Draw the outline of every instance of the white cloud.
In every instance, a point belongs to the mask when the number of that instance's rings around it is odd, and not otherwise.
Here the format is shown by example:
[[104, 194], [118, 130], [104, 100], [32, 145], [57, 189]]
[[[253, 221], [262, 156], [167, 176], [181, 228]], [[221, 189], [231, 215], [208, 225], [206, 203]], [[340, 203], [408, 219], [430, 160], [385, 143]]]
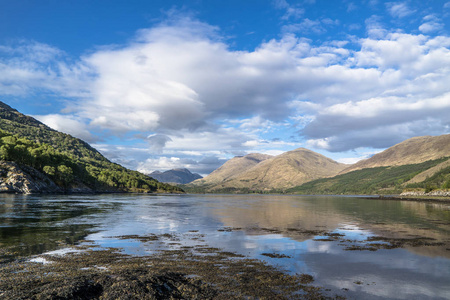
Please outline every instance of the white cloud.
[[[47, 92], [51, 95], [55, 92], [64, 94], [68, 96], [79, 96], [84, 94], [88, 89], [89, 83], [85, 81], [86, 71], [81, 69], [77, 66], [67, 66], [65, 60], [65, 53], [62, 51], [52, 46], [36, 42], [19, 41], [5, 47], [0, 44], [0, 95], [26, 96], [33, 93], [38, 89], [42, 94]], [[80, 82], [79, 74], [82, 78]]]
[[[249, 151], [283, 151], [298, 144], [287, 142], [287, 136], [278, 144], [263, 135], [295, 124], [297, 131], [309, 141], [309, 145], [331, 151], [343, 151], [360, 147], [387, 147], [406, 138], [423, 134], [442, 134], [448, 132], [450, 111], [450, 37], [389, 32], [379, 22], [379, 17], [373, 16], [367, 20], [368, 38], [330, 41], [318, 46], [312, 41], [290, 34], [262, 43], [252, 51], [237, 51], [230, 49], [220, 36], [217, 28], [195, 20], [184, 18], [139, 31], [135, 39], [120, 47], [105, 47], [84, 56], [75, 65], [63, 61], [61, 52], [50, 47], [36, 46], [41, 53], [31, 58], [26, 51], [3, 46], [0, 51], [16, 54], [10, 59], [0, 60], [0, 85], [0, 93], [8, 94], [31, 93], [39, 88], [71, 99], [72, 105], [67, 107], [64, 115], [47, 115], [47, 122], [79, 137], [86, 136], [92, 128], [102, 129], [114, 134], [135, 133], [150, 141], [147, 150], [136, 151], [141, 162], [155, 153], [167, 158], [159, 162], [151, 160], [159, 165], [189, 164], [185, 159], [189, 153], [204, 154], [218, 151], [217, 159]], [[387, 7], [398, 17], [405, 16], [407, 7], [400, 3], [392, 3]], [[308, 20], [311, 24], [317, 21], [320, 26], [334, 26], [336, 21], [326, 19], [318, 21]], [[123, 161], [130, 159], [116, 151], [106, 149], [112, 157]], [[136, 157], [130, 164], [139, 165]], [[423, 22], [434, 20], [430, 17]], [[178, 161], [169, 158], [178, 157]]]
[[391, 33], [386, 35], [383, 39], [375, 39], [371, 38], [363, 39], [361, 51], [357, 52], [355, 55], [357, 59], [357, 65], [363, 67], [377, 67], [382, 69], [382, 70], [390, 68], [407, 67], [409, 63], [411, 63], [421, 58], [425, 53], [425, 49], [424, 44], [428, 41], [427, 37], [420, 35], [416, 35], [397, 33]]
[[295, 5], [291, 5], [285, 0], [277, 0], [273, 1], [275, 8], [283, 10], [285, 10], [285, 14], [283, 15], [281, 19], [286, 21], [290, 19], [297, 19], [301, 17], [305, 12], [304, 9], [299, 7]]
[[419, 26], [419, 30], [424, 33], [430, 33], [441, 30], [444, 28], [444, 25], [440, 19], [433, 15], [428, 15], [423, 18], [423, 19], [425, 22], [421, 25]]
[[179, 168], [181, 167], [180, 160], [179, 158], [175, 157], [159, 157], [161, 158], [152, 159], [148, 159], [144, 162], [140, 164], [137, 170], [143, 173], [149, 174], [150, 173], [157, 170], [167, 170]]
[[271, 150], [264, 150], [257, 152], [260, 153], [265, 154], [273, 156], [276, 156], [286, 152], [286, 151], [279, 150], [273, 149], [269, 149]]
[[354, 158], [342, 158], [337, 160], [337, 162], [345, 164], [354, 164], [363, 159], [365, 158], [356, 157]]
[[245, 142], [242, 144], [245, 148], [246, 147], [254, 148], [260, 145], [260, 141], [258, 140], [250, 140]]
[[92, 142], [98, 140], [90, 132], [84, 121], [74, 116], [68, 115], [52, 114], [47, 115], [36, 115], [32, 117], [34, 117], [51, 128], [55, 130], [70, 134], [85, 141]]
[[383, 26], [381, 22], [381, 17], [377, 15], [372, 15], [372, 16], [365, 20], [365, 22], [367, 33], [369, 38], [374, 39], [383, 39], [386, 35], [388, 32]]
[[170, 157], [162, 156], [164, 157], [149, 158], [144, 161], [139, 163], [137, 167], [137, 170], [143, 173], [149, 174], [154, 171], [164, 171], [168, 170], [181, 168], [185, 168], [189, 169], [192, 173], [198, 173], [203, 176], [207, 175], [225, 163], [226, 160], [220, 159], [215, 156], [206, 156], [199, 160], [188, 159], [184, 158], [176, 157]]
[[412, 14], [415, 13], [415, 10], [409, 8], [406, 2], [390, 2], [385, 4], [392, 17], [403, 18]]
[[339, 20], [333, 20], [329, 18], [325, 18], [320, 20], [312, 20], [308, 18], [304, 18], [301, 22], [297, 23], [293, 23], [283, 26], [283, 31], [288, 32], [308, 34], [308, 33], [321, 34], [327, 32], [327, 27], [339, 25]]

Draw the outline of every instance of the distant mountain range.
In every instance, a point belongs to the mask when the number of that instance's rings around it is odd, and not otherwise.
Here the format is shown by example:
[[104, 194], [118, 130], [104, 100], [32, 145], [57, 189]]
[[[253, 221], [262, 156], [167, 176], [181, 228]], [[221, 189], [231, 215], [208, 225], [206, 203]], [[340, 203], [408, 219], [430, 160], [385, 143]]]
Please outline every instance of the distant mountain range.
[[111, 162], [87, 143], [71, 136], [52, 129], [32, 117], [24, 115], [0, 101], [0, 192], [21, 193], [72, 193], [113, 192], [183, 192], [180, 188], [163, 183], [136, 171], [129, 170], [117, 164]]
[[191, 182], [195, 180], [203, 178], [202, 176], [196, 173], [191, 173], [188, 169], [182, 168], [184, 169], [174, 169], [162, 172], [160, 171], [155, 171], [149, 174], [149, 176], [161, 182], [167, 183], [180, 184], [186, 184]]
[[295, 150], [287, 152], [277, 156], [272, 156], [260, 154], [251, 154], [241, 157], [237, 157], [230, 160], [223, 165], [208, 176], [200, 180], [194, 181], [191, 185], [204, 188], [208, 192], [237, 192], [262, 191], [283, 190], [297, 186], [309, 181], [319, 178], [334, 176], [348, 166], [332, 160], [322, 155], [304, 148], [300, 148]]
[[341, 164], [312, 151], [302, 148], [287, 152], [273, 157], [261, 154], [250, 154], [246, 156], [233, 158], [209, 175], [186, 186], [187, 190], [193, 192], [221, 193], [226, 192], [236, 193], [265, 192], [312, 194], [397, 194], [407, 190], [418, 191], [442, 190], [450, 189], [450, 134], [440, 136], [428, 136], [411, 138], [367, 159], [352, 165]]

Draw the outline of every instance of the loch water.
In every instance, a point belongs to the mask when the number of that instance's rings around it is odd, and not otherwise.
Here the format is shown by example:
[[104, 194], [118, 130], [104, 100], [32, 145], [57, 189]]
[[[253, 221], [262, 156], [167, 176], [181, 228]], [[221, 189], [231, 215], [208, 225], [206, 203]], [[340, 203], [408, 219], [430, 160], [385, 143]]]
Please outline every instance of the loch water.
[[[1, 194], [0, 199], [0, 263], [7, 264], [18, 258], [39, 259], [39, 255], [57, 250], [62, 251], [71, 245], [89, 243], [99, 249], [110, 247], [131, 255], [149, 255], [163, 249], [177, 249], [188, 246], [209, 246], [263, 260], [292, 274], [303, 273], [311, 274], [315, 279], [314, 284], [327, 289], [330, 295], [341, 295], [351, 299], [450, 299], [450, 204], [376, 199], [344, 196], [229, 195], [151, 195], [129, 194], [79, 195], [21, 195]], [[367, 239], [374, 236], [401, 239], [425, 238], [433, 243], [422, 245], [405, 244], [402, 248], [367, 250]], [[135, 236], [164, 235], [170, 238], [149, 242], [134, 238]]]

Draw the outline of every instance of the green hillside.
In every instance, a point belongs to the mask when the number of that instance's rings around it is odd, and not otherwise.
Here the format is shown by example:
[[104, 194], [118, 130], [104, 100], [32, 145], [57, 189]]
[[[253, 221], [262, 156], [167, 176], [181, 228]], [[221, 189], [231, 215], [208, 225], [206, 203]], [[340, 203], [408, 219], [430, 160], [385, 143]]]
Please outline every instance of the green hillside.
[[135, 171], [129, 170], [108, 160], [96, 150], [84, 141], [54, 130], [31, 117], [22, 114], [0, 101], [0, 160], [12, 161], [20, 165], [31, 167], [45, 174], [59, 186], [65, 190], [75, 186], [85, 186], [96, 192], [183, 192], [180, 188], [159, 182], [150, 177]]
[[422, 163], [388, 167], [382, 167], [368, 168], [354, 171], [333, 177], [315, 180], [288, 190], [287, 193], [308, 194], [399, 194], [406, 188], [421, 188], [425, 189], [450, 188], [450, 168], [443, 169], [423, 182], [407, 185], [404, 184], [418, 174], [450, 158], [446, 157], [440, 159], [427, 161]]
[[431, 176], [426, 178], [423, 182], [407, 184], [405, 189], [421, 189], [421, 188], [425, 189], [425, 192], [429, 192], [433, 190], [440, 189], [450, 189], [450, 167], [445, 167], [447, 168], [443, 168], [435, 173]]

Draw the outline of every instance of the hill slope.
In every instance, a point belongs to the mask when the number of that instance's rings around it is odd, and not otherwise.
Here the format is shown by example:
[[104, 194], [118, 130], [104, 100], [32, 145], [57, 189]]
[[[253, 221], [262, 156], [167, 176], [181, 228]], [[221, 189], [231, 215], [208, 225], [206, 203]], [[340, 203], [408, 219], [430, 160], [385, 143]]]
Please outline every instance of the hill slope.
[[[284, 190], [318, 178], [329, 177], [335, 175], [347, 166], [336, 162], [324, 156], [309, 150], [302, 148], [284, 153], [280, 155], [263, 160], [259, 162], [255, 161], [246, 168], [240, 167], [239, 172], [231, 176], [218, 178], [215, 173], [210, 174], [214, 176], [212, 181], [208, 176], [201, 180], [193, 183], [199, 185], [203, 182], [209, 182], [210, 184], [203, 187], [209, 192], [240, 192]], [[239, 160], [233, 159], [223, 165], [232, 164], [237, 164]], [[217, 173], [222, 173], [220, 167]], [[256, 155], [252, 153], [252, 158]]]
[[370, 168], [386, 166], [395, 166], [417, 164], [431, 160], [435, 160], [444, 157], [450, 156], [450, 134], [446, 135], [436, 136], [424, 136], [411, 138], [389, 148], [382, 152], [375, 155], [368, 159], [358, 162], [343, 170], [341, 174], [347, 173], [352, 171], [366, 168]]
[[174, 170], [169, 170], [164, 172], [156, 171], [153, 172], [148, 175], [161, 182], [167, 183], [186, 184], [203, 177], [198, 174], [194, 173], [192, 173], [187, 169], [172, 169]]
[[129, 170], [108, 160], [96, 150], [84, 141], [54, 130], [33, 118], [22, 114], [4, 103], [0, 101], [0, 160], [7, 161], [0, 166], [0, 191], [7, 192], [119, 192], [129, 191], [150, 192], [182, 192], [179, 188], [157, 182], [152, 178], [135, 171]]
[[361, 161], [341, 171], [337, 177], [315, 180], [288, 190], [287, 192], [306, 194], [399, 194], [406, 190], [417, 190], [423, 192], [427, 192], [437, 189], [450, 189], [450, 135], [443, 135], [439, 136], [425, 136], [412, 138], [393, 146], [378, 154], [366, 160]]
[[[440, 159], [427, 161], [422, 163], [388, 167], [388, 166], [361, 169], [341, 174], [331, 178], [324, 178], [312, 181], [306, 183], [288, 190], [287, 193], [308, 194], [399, 194], [406, 188], [425, 188], [428, 183], [411, 185], [406, 183], [417, 175], [446, 161], [449, 158], [442, 158]], [[450, 179], [447, 169], [447, 177], [437, 178], [429, 178], [426, 180], [440, 181], [439, 185], [446, 188], [445, 181]]]

